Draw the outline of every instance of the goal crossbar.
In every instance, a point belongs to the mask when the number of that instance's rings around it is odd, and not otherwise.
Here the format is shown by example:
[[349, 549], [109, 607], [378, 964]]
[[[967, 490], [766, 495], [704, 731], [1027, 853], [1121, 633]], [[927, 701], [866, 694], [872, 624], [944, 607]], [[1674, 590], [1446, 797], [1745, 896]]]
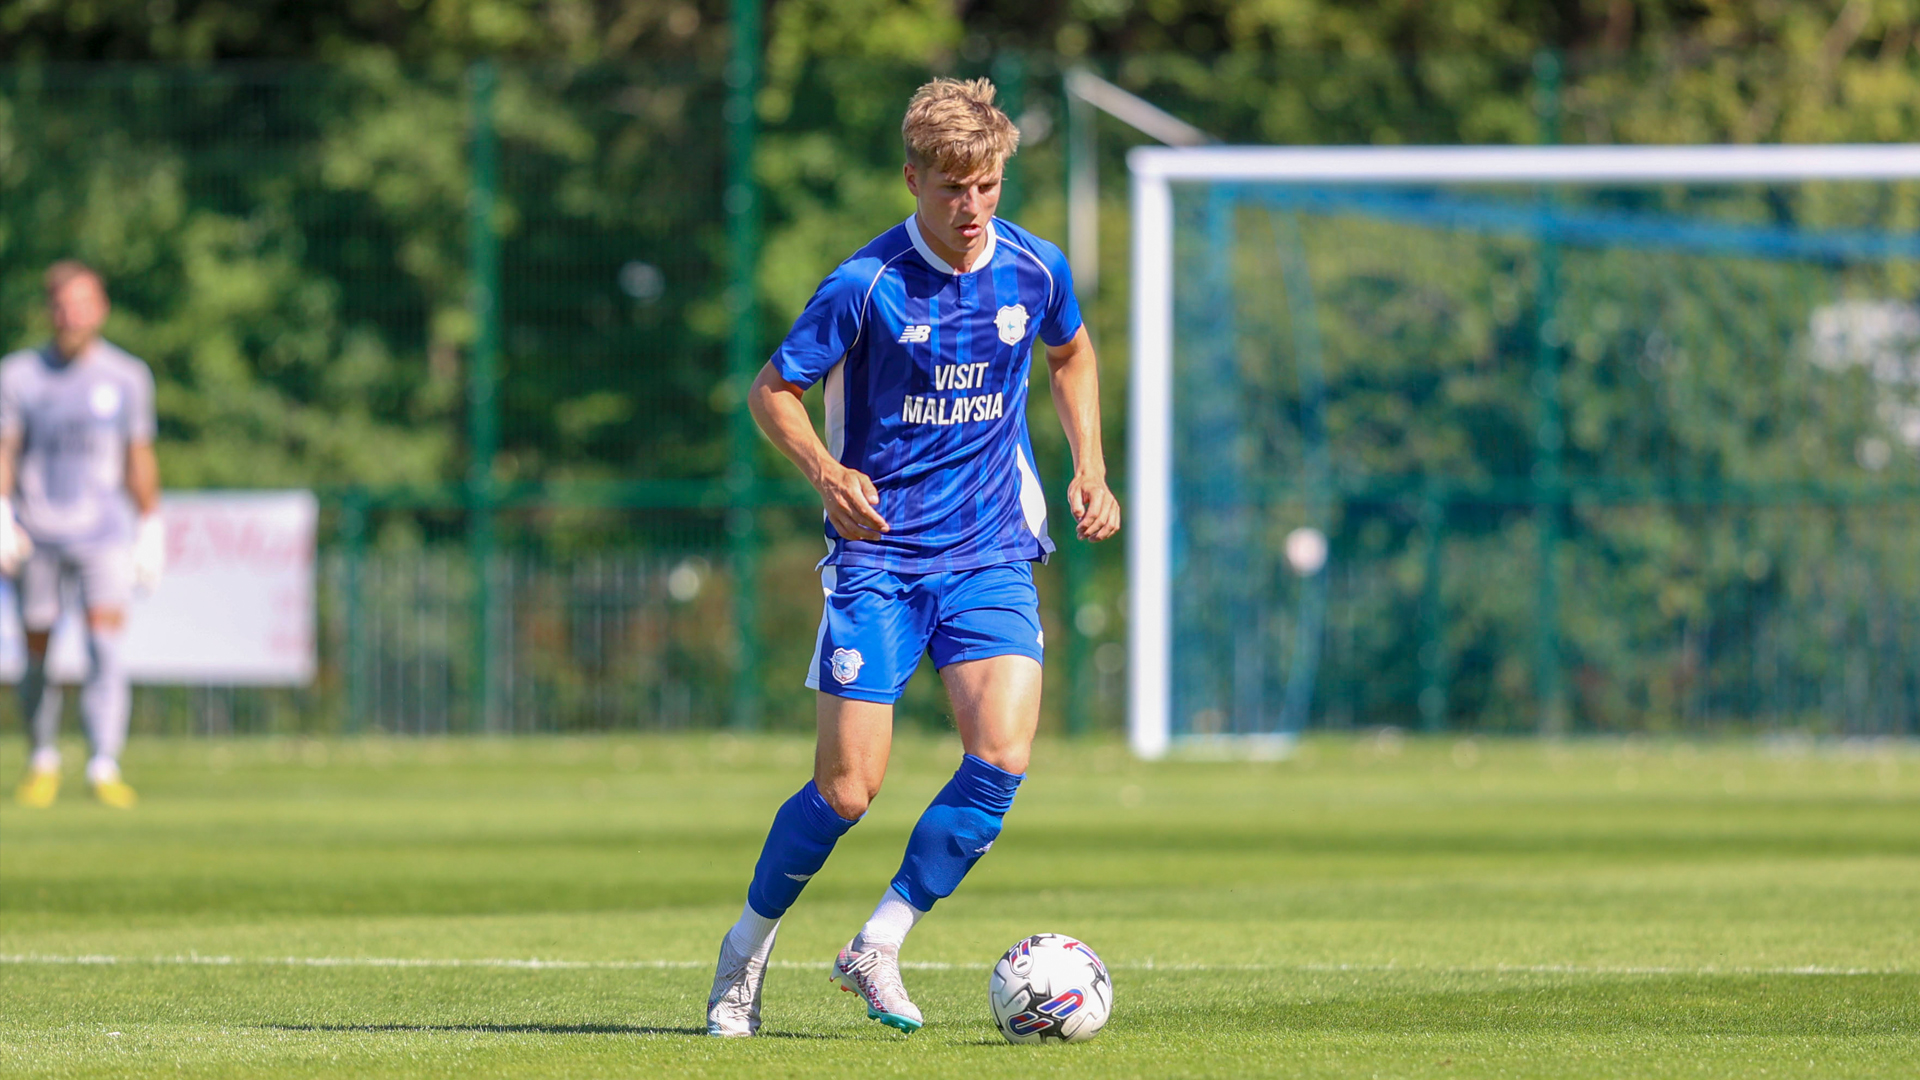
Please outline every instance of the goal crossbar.
[[1460, 184], [1464, 185], [1726, 183], [1920, 180], [1920, 144], [1808, 145], [1759, 146], [1139, 147], [1129, 153], [1132, 211], [1132, 279], [1129, 481], [1129, 738], [1136, 755], [1159, 759], [1172, 748], [1172, 635], [1174, 223], [1172, 185], [1181, 181], [1335, 185]]

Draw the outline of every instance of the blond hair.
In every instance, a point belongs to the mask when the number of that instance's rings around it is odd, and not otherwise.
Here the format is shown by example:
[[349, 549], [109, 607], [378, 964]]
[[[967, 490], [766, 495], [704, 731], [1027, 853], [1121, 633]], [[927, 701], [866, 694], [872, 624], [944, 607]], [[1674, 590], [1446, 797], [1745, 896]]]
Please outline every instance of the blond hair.
[[958, 179], [998, 171], [1016, 151], [1020, 132], [1006, 115], [993, 104], [996, 91], [989, 79], [958, 80], [939, 77], [917, 89], [909, 104], [901, 127], [907, 160], [917, 168], [933, 167]]

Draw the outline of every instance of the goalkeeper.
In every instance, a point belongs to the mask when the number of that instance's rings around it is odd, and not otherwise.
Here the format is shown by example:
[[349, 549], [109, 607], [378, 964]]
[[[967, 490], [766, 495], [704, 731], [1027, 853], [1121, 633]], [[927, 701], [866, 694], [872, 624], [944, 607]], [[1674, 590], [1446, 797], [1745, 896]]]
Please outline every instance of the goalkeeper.
[[[749, 392], [759, 426], [822, 495], [829, 553], [821, 564], [824, 610], [807, 684], [818, 691], [815, 776], [777, 811], [738, 920], [722, 943], [707, 1014], [709, 1034], [746, 1037], [759, 1028], [762, 982], [779, 920], [879, 791], [888, 760], [894, 704], [923, 654], [930, 654], [951, 699], [964, 753], [957, 771], [914, 826], [898, 871], [869, 919], [835, 960], [833, 979], [862, 998], [869, 1017], [909, 1033], [923, 1024], [901, 981], [897, 954], [909, 930], [991, 847], [1024, 776], [1039, 715], [1043, 641], [1031, 565], [1053, 550], [1026, 425], [1026, 392], [1036, 340], [1045, 346], [1053, 398], [1075, 460], [1067, 501], [1083, 539], [1104, 540], [1119, 528], [1120, 510], [1105, 481], [1095, 359], [1059, 248], [995, 216], [1004, 165], [1016, 148], [1019, 132], [993, 102], [992, 84], [940, 79], [919, 88], [903, 120], [906, 183], [915, 198], [915, 213], [856, 252], [824, 281]], [[818, 438], [800, 395], [823, 382], [827, 441]]]
[[41, 348], [18, 351], [0, 360], [0, 571], [15, 583], [28, 655], [19, 695], [32, 746], [28, 770], [15, 795], [24, 806], [47, 807], [56, 799], [61, 777], [57, 735], [62, 704], [60, 692], [47, 681], [48, 640], [69, 587], [75, 587], [84, 611], [90, 665], [81, 692], [81, 710], [92, 751], [85, 773], [98, 800], [122, 810], [135, 804], [135, 794], [122, 778], [119, 765], [130, 717], [130, 685], [124, 658], [124, 624], [132, 592], [156, 585], [162, 566], [165, 539], [159, 521], [153, 380], [148, 365], [99, 337], [110, 308], [101, 276], [83, 263], [64, 259], [47, 270], [44, 289], [55, 336]]

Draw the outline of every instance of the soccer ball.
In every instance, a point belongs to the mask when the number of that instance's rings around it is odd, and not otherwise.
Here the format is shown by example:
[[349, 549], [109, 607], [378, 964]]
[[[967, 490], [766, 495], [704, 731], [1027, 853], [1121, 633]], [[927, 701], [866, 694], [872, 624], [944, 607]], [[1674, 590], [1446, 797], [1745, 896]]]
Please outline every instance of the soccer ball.
[[1072, 1042], [1088, 1040], [1100, 1031], [1112, 1012], [1113, 985], [1105, 965], [1088, 946], [1063, 934], [1043, 933], [1026, 938], [1010, 948], [993, 969], [989, 979], [990, 1005], [998, 1028], [1013, 1043], [1034, 1043], [1050, 1040]]

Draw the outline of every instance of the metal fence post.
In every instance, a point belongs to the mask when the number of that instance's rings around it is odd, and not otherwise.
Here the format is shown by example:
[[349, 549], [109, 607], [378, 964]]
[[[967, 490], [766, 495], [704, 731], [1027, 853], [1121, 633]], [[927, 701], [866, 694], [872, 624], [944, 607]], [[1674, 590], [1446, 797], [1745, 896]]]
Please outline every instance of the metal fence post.
[[730, 279], [726, 298], [731, 325], [728, 347], [728, 377], [735, 391], [730, 436], [730, 463], [726, 477], [730, 507], [727, 525], [734, 582], [735, 657], [730, 722], [737, 729], [754, 729], [760, 724], [760, 637], [758, 623], [759, 488], [757, 471], [758, 435], [744, 401], [760, 364], [755, 278], [758, 250], [757, 184], [752, 170], [756, 137], [756, 98], [761, 64], [761, 0], [733, 0], [733, 52], [724, 75], [729, 89], [724, 113], [728, 131], [728, 176], [723, 198], [727, 222]]
[[[1024, 110], [1026, 65], [1024, 56], [1016, 51], [1004, 51], [997, 56], [991, 66], [991, 75], [997, 90], [997, 103], [1004, 113], [1017, 124]], [[1017, 157], [1006, 162], [1002, 185], [1002, 195], [997, 216], [1011, 219], [1021, 211], [1024, 193], [1021, 181], [1021, 170]]]
[[[1062, 581], [1061, 623], [1065, 636], [1066, 699], [1064, 716], [1067, 733], [1073, 736], [1085, 735], [1090, 729], [1090, 703], [1091, 692], [1086, 675], [1089, 640], [1079, 625], [1078, 616], [1088, 577], [1084, 561], [1092, 557], [1092, 546], [1078, 539], [1075, 523], [1070, 516], [1063, 523], [1066, 532], [1057, 543], [1056, 554], [1063, 556]], [[1063, 471], [1068, 486], [1076, 472], [1070, 451]]]
[[1074, 72], [1070, 70], [1062, 76], [1062, 96], [1065, 103], [1066, 121], [1065, 154], [1066, 158], [1067, 230], [1069, 260], [1084, 311], [1098, 299], [1099, 201], [1096, 113], [1092, 104], [1072, 89]]
[[[1066, 167], [1064, 173], [1070, 261], [1083, 313], [1091, 317], [1097, 298], [1095, 291], [1097, 278], [1088, 252], [1094, 237], [1087, 234], [1088, 206], [1097, 214], [1097, 177], [1091, 172], [1092, 107], [1069, 91], [1066, 76], [1062, 75], [1062, 100], [1066, 109]], [[1085, 735], [1091, 728], [1091, 681], [1087, 676], [1090, 640], [1079, 628], [1078, 615], [1087, 586], [1089, 568], [1085, 561], [1094, 556], [1091, 547], [1079, 541], [1069, 516], [1067, 533], [1058, 541], [1058, 553], [1065, 557], [1062, 572], [1067, 699], [1064, 719], [1069, 736]], [[1062, 470], [1066, 483], [1070, 486], [1076, 466], [1069, 451]]]
[[499, 239], [494, 215], [498, 184], [498, 152], [492, 104], [498, 77], [493, 63], [482, 59], [469, 70], [469, 87], [472, 130], [469, 216], [469, 303], [475, 334], [468, 370], [468, 476], [471, 645], [468, 730], [481, 731], [493, 728], [492, 686], [494, 602], [490, 570], [495, 547], [495, 496], [492, 474], [498, 439], [497, 391], [501, 321]]
[[1447, 505], [1445, 496], [1430, 484], [1422, 499], [1421, 517], [1425, 540], [1425, 559], [1421, 605], [1421, 630], [1417, 656], [1422, 686], [1417, 701], [1421, 730], [1432, 733], [1445, 730], [1447, 705], [1446, 666], [1442, 581]]
[[364, 492], [356, 488], [343, 498], [340, 514], [340, 529], [343, 558], [341, 614], [345, 651], [343, 674], [346, 700], [345, 731], [349, 734], [361, 734], [366, 730], [368, 716], [366, 667], [368, 635], [363, 630], [362, 572], [366, 546], [366, 501]]
[[[1536, 239], [1538, 279], [1535, 358], [1532, 386], [1536, 408], [1535, 453], [1531, 488], [1537, 547], [1537, 584], [1535, 622], [1535, 686], [1538, 732], [1543, 735], [1562, 735], [1569, 729], [1562, 664], [1558, 603], [1558, 559], [1563, 498], [1562, 454], [1564, 437], [1560, 392], [1562, 330], [1559, 320], [1559, 244], [1550, 234]], [[1542, 143], [1555, 144], [1558, 140], [1561, 62], [1551, 51], [1540, 53], [1535, 62]], [[1542, 196], [1542, 211], [1551, 212], [1556, 200], [1551, 190]]]

